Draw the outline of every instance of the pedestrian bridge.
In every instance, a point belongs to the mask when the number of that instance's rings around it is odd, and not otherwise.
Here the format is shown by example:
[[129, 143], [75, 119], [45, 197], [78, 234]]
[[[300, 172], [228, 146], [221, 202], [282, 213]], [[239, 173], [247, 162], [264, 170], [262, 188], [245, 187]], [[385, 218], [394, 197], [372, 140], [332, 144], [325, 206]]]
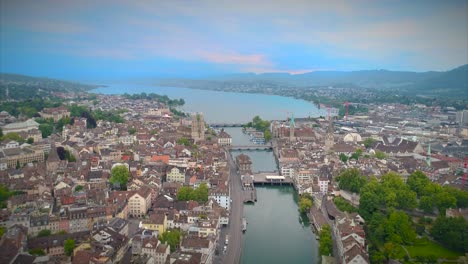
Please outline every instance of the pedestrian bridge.
[[242, 127], [246, 124], [238, 123], [211, 123], [213, 124], [209, 124], [209, 126], [214, 128], [223, 127]]
[[269, 150], [273, 149], [273, 148], [271, 144], [267, 144], [263, 145], [234, 145], [230, 147], [230, 150]]

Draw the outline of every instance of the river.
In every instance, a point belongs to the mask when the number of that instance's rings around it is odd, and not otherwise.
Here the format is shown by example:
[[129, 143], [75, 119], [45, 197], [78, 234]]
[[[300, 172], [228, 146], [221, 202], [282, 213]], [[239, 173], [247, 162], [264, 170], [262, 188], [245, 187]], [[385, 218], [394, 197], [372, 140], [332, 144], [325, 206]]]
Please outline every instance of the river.
[[106, 87], [95, 89], [91, 92], [106, 94], [141, 93], [154, 93], [162, 95], [166, 95], [173, 99], [183, 98], [186, 103], [181, 109], [187, 112], [202, 112], [205, 116], [205, 120], [209, 123], [248, 123], [255, 115], [259, 115], [263, 119], [270, 120], [287, 119], [288, 113], [293, 113], [297, 117], [302, 117], [326, 115], [325, 111], [319, 110], [316, 106], [309, 102], [292, 98], [272, 95], [241, 93], [212, 91], [208, 90], [199, 90], [184, 88], [164, 87], [136, 84], [110, 84]]
[[[318, 244], [309, 224], [307, 217], [301, 217], [298, 211], [298, 196], [291, 186], [276, 186], [274, 187], [258, 187], [257, 192], [258, 203], [252, 204], [245, 204], [244, 209], [244, 214], [248, 222], [247, 231], [243, 237], [243, 245], [241, 262], [245, 264], [282, 263], [318, 263]], [[139, 93], [143, 92], [167, 95], [171, 98], [182, 98], [187, 102], [182, 110], [189, 112], [204, 112], [206, 122], [219, 123], [245, 123], [251, 120], [253, 116], [258, 115], [267, 120], [280, 119], [285, 119], [287, 112], [293, 112], [295, 116], [317, 116], [324, 113], [308, 102], [279, 96], [240, 93], [222, 92], [177, 88], [118, 84], [93, 90], [93, 92], [107, 94]], [[272, 151], [232, 151], [234, 157], [241, 153], [251, 156], [253, 171], [269, 171], [278, 170]], [[233, 144], [240, 145], [252, 144], [247, 135], [243, 134], [241, 128], [224, 128], [233, 137]]]
[[[290, 186], [271, 186], [267, 187], [257, 187], [257, 197], [258, 201], [254, 204], [244, 204], [244, 215], [248, 222], [248, 227], [243, 239], [243, 245], [241, 262], [245, 264], [256, 263], [318, 263], [318, 243], [312, 231], [307, 217], [301, 217], [298, 211], [298, 196], [294, 189]], [[233, 158], [243, 152], [252, 159], [252, 169], [254, 172], [261, 171], [270, 171], [277, 170], [277, 166], [272, 151], [232, 151]], [[233, 139], [233, 144], [238, 145], [246, 145], [251, 144], [249, 136], [243, 133], [241, 128], [225, 128], [225, 131], [231, 135]]]

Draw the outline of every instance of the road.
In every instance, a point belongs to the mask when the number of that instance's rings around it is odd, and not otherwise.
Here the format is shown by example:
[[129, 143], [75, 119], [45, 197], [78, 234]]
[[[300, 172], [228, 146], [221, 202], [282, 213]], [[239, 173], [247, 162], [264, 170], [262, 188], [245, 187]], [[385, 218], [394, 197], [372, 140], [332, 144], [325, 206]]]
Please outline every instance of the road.
[[228, 152], [228, 163], [230, 167], [230, 175], [229, 179], [230, 189], [230, 196], [232, 200], [230, 216], [229, 223], [229, 229], [228, 233], [230, 236], [229, 242], [226, 253], [224, 257], [223, 263], [230, 264], [239, 264], [241, 255], [242, 245], [242, 234], [241, 225], [243, 214], [243, 203], [241, 193], [242, 193], [240, 176], [237, 171], [237, 168], [232, 158]]

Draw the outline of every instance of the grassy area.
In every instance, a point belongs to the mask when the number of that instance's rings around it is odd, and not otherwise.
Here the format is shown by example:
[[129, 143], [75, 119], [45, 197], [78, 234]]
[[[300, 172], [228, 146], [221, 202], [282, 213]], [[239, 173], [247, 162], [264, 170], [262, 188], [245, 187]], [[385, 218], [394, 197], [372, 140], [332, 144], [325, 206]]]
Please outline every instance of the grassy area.
[[357, 208], [352, 205], [347, 201], [344, 198], [340, 197], [335, 197], [334, 200], [333, 200], [337, 208], [341, 211], [345, 211], [350, 213], [357, 212], [358, 210]]
[[415, 258], [418, 256], [424, 257], [435, 256], [438, 258], [453, 259], [457, 258], [463, 254], [458, 252], [447, 249], [436, 243], [428, 240], [421, 240], [414, 246], [405, 246], [409, 253], [411, 258]]

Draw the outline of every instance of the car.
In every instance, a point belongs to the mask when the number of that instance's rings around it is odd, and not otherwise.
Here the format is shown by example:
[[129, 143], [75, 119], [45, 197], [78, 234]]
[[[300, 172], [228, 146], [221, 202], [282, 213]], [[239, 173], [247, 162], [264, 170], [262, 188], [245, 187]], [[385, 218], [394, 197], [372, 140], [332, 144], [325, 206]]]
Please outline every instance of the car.
[[226, 252], [227, 250], [227, 246], [225, 245], [223, 249], [223, 252]]

